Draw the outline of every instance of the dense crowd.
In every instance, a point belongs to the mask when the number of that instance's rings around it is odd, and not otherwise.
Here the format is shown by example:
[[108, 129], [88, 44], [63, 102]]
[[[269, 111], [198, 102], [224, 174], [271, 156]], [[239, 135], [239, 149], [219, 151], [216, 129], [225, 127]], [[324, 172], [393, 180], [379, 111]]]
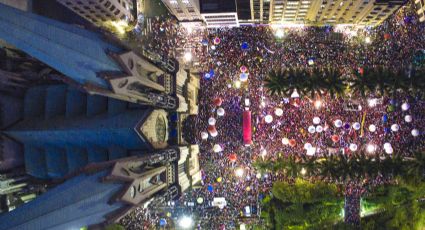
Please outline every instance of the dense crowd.
[[[197, 203], [192, 209], [199, 220], [198, 229], [234, 229], [237, 223], [237, 218], [244, 215], [245, 206], [255, 207], [263, 196], [269, 193], [274, 181], [288, 179], [282, 174], [261, 173], [256, 171], [252, 163], [259, 159], [275, 161], [282, 157], [291, 155], [297, 157], [306, 154], [305, 144], [309, 143], [316, 148], [313, 154], [319, 156], [335, 151], [350, 155], [367, 148], [369, 144], [374, 146], [373, 152], [380, 153], [384, 152], [384, 143], [389, 143], [395, 152], [408, 156], [417, 149], [424, 149], [423, 133], [416, 137], [411, 134], [412, 129], [418, 129], [421, 134], [425, 125], [425, 101], [415, 97], [401, 94], [382, 98], [371, 104], [367, 99], [353, 95], [348, 98], [332, 98], [325, 96], [318, 98], [302, 97], [284, 98], [268, 95], [263, 85], [263, 80], [271, 69], [292, 67], [309, 68], [333, 67], [340, 70], [348, 77], [353, 71], [368, 67], [384, 66], [390, 68], [410, 69], [412, 60], [416, 51], [425, 49], [425, 24], [419, 22], [414, 11], [408, 7], [404, 7], [396, 14], [376, 28], [364, 28], [356, 31], [356, 36], [349, 35], [335, 36], [333, 27], [308, 27], [288, 29], [282, 39], [275, 39], [273, 28], [261, 26], [245, 26], [237, 28], [222, 28], [208, 30], [208, 44], [199, 45], [192, 50], [199, 60], [204, 73], [214, 73], [207, 78], [202, 73], [199, 97], [199, 114], [194, 121], [185, 123], [185, 130], [195, 130], [189, 141], [199, 143], [201, 151], [200, 160], [202, 171], [202, 186], [186, 193], [180, 198], [180, 202], [189, 201], [196, 202], [197, 198], [203, 198], [203, 202]], [[367, 187], [386, 182], [385, 178], [375, 178], [366, 183], [347, 186], [346, 193], [350, 210], [357, 214], [357, 200]], [[245, 99], [249, 99], [249, 109], [252, 113], [253, 135], [253, 145], [245, 146], [242, 141], [242, 112], [245, 108]], [[178, 41], [185, 41], [178, 37], [179, 29], [175, 29], [175, 37], [163, 45], [158, 39], [150, 48], [162, 50], [169, 55], [174, 55], [170, 50], [170, 42], [178, 46]], [[200, 132], [207, 131], [209, 117], [215, 117], [218, 135], [201, 141]], [[240, 82], [240, 88], [235, 83], [239, 81], [240, 66], [246, 66], [249, 73], [248, 82]], [[215, 197], [224, 197], [228, 204], [221, 209], [210, 205]], [[223, 101], [221, 106], [225, 111], [224, 117], [217, 116], [217, 107], [212, 101], [220, 97]], [[324, 129], [319, 132], [309, 132], [309, 127], [319, 125]], [[291, 146], [281, 142], [284, 138], [293, 139], [296, 144]], [[222, 151], [213, 151], [214, 144], [220, 144]], [[335, 127], [335, 120], [343, 121], [343, 127]], [[284, 110], [282, 116], [277, 116], [275, 112], [277, 108]], [[268, 114], [274, 119], [269, 124], [265, 119]], [[357, 121], [362, 127], [357, 130], [352, 127]], [[409, 108], [405, 110], [400, 109], [403, 103], [409, 104]], [[411, 122], [404, 121], [407, 114], [413, 117]], [[321, 118], [319, 124], [312, 124], [315, 117]], [[350, 144], [356, 144], [359, 148], [354, 151], [350, 148]], [[165, 24], [158, 24], [159, 35], [163, 29]], [[235, 175], [235, 169], [242, 169], [243, 174]], [[369, 131], [369, 125], [375, 125], [376, 131]], [[230, 160], [230, 154], [236, 154], [237, 160]], [[392, 124], [397, 124], [398, 130], [391, 130]], [[372, 38], [370, 43], [364, 43], [366, 37]], [[332, 141], [332, 135], [338, 135], [338, 140]], [[186, 31], [179, 34], [187, 36]], [[376, 95], [369, 95], [371, 100]]]

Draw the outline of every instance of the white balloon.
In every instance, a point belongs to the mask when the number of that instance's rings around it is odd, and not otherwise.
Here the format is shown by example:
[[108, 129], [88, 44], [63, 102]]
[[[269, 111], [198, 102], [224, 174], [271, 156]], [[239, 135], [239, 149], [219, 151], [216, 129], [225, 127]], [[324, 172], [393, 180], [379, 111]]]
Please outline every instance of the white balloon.
[[201, 132], [201, 138], [204, 140], [208, 138], [208, 133], [206, 132]]
[[387, 148], [385, 148], [385, 152], [388, 154], [392, 154], [393, 152], [393, 148], [391, 147]]
[[210, 117], [208, 120], [208, 124], [212, 126], [214, 126], [216, 123], [216, 119], [214, 117]]
[[211, 137], [215, 137], [219, 134], [217, 133], [219, 132], [215, 131], [210, 133]]
[[211, 47], [212, 50], [215, 50], [216, 48], [215, 44], [214, 46], [213, 44]]
[[281, 116], [283, 115], [283, 110], [280, 108], [276, 108], [275, 111], [275, 115], [280, 117]]
[[240, 76], [240, 81], [243, 82], [247, 81], [248, 79], [248, 74], [246, 73], [241, 73]]
[[312, 148], [312, 147], [311, 143], [305, 143], [304, 145], [304, 149], [308, 150], [308, 149]]
[[313, 120], [313, 124], [319, 124], [321, 120], [319, 117], [314, 117]]
[[316, 131], [317, 133], [321, 133], [323, 131], [323, 127], [319, 125], [317, 126], [316, 127]]
[[399, 129], [400, 128], [399, 125], [395, 124], [394, 123], [391, 127], [391, 129], [393, 132], [397, 132]]
[[222, 147], [220, 145], [216, 144], [213, 146], [213, 151], [217, 153], [222, 151]]
[[413, 129], [411, 132], [412, 136], [416, 137], [419, 136], [419, 130], [417, 129]]
[[289, 139], [285, 137], [285, 138], [282, 139], [282, 144], [287, 145], [289, 144]]
[[349, 149], [354, 152], [354, 150], [355, 152], [358, 148], [357, 144], [352, 143], [349, 145]]
[[309, 126], [308, 128], [308, 132], [311, 133], [315, 133], [316, 129], [314, 126]]
[[391, 144], [389, 142], [385, 142], [387, 143], [384, 143], [384, 149], [391, 148], [392, 148]]
[[343, 124], [341, 120], [337, 119], [339, 120], [335, 120], [334, 123], [334, 125], [338, 128], [340, 128], [342, 125]]
[[413, 120], [411, 115], [406, 115], [404, 119], [405, 119], [405, 122], [409, 123], [413, 121], [411, 120]]
[[372, 125], [369, 125], [369, 131], [371, 132], [375, 132], [376, 130], [376, 126], [374, 124], [370, 124]]
[[265, 122], [267, 123], [271, 123], [273, 121], [273, 117], [271, 115], [267, 115], [265, 118]]
[[311, 156], [315, 155], [316, 149], [315, 147], [310, 147], [312, 148], [307, 149], [306, 155]]
[[360, 123], [359, 122], [355, 122], [352, 126], [355, 130], [359, 130], [361, 127]]
[[407, 111], [410, 107], [410, 105], [406, 102], [401, 105], [403, 106], [401, 106], [403, 111]]
[[217, 111], [217, 115], [220, 116], [224, 116], [225, 112], [226, 111], [222, 108], [218, 108]]

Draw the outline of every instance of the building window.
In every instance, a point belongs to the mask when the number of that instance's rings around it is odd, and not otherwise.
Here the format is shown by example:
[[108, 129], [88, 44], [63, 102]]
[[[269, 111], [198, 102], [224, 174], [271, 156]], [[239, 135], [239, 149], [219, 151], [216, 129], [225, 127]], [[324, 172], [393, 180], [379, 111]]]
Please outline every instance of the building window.
[[120, 12], [120, 10], [118, 8], [114, 13], [114, 15], [118, 15]]
[[107, 7], [111, 6], [111, 2], [107, 1], [104, 5], [106, 7]]
[[112, 5], [110, 8], [111, 11], [114, 11], [115, 10], [115, 6]]

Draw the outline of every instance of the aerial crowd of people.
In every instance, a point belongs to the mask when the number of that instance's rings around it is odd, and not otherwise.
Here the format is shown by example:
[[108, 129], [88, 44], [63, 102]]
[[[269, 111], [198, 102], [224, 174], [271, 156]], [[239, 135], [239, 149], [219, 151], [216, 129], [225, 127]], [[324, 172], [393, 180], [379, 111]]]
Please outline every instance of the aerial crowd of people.
[[[254, 168], [253, 163], [258, 160], [276, 161], [282, 157], [291, 156], [300, 157], [306, 154], [320, 156], [334, 152], [350, 155], [363, 150], [371, 154], [401, 154], [408, 156], [418, 149], [424, 150], [423, 130], [425, 126], [425, 100], [404, 94], [381, 97], [374, 95], [364, 98], [357, 95], [341, 98], [332, 98], [328, 95], [316, 98], [294, 96], [290, 98], [270, 96], [262, 82], [271, 69], [292, 67], [303, 68], [316, 68], [333, 67], [348, 75], [353, 71], [368, 67], [384, 66], [388, 68], [402, 68], [407, 71], [412, 68], [412, 60], [416, 51], [425, 49], [425, 24], [419, 22], [412, 8], [404, 7], [378, 27], [358, 29], [353, 33], [336, 36], [335, 27], [305, 27], [285, 29], [283, 38], [275, 38], [273, 28], [266, 26], [243, 26], [236, 28], [224, 28], [210, 29], [192, 51], [199, 61], [201, 69], [201, 88], [199, 94], [199, 114], [194, 121], [184, 123], [188, 142], [197, 143], [200, 147], [200, 162], [202, 170], [202, 185], [187, 192], [177, 201], [177, 206], [189, 201], [197, 204], [188, 208], [197, 215], [199, 229], [232, 229], [236, 227], [238, 218], [247, 215], [245, 207], [253, 211], [264, 195], [269, 193], [274, 181], [289, 179], [282, 173], [261, 173]], [[165, 55], [173, 54], [171, 50], [186, 44], [181, 36], [191, 36], [176, 25], [168, 22], [159, 22], [153, 48], [164, 50]], [[247, 109], [252, 112], [253, 145], [245, 146], [242, 141], [242, 112]], [[216, 119], [215, 127], [219, 135], [205, 139], [201, 138], [201, 132], [208, 132], [209, 121], [212, 116]], [[351, 185], [346, 190], [348, 199], [357, 199], [366, 190]], [[224, 197], [227, 204], [223, 207], [212, 207], [212, 201], [218, 197]], [[241, 81], [241, 66], [247, 67], [248, 81]], [[224, 108], [224, 116], [217, 116], [217, 108]], [[219, 107], [213, 101], [218, 98], [223, 100]], [[172, 31], [173, 34], [161, 35], [161, 31]], [[214, 145], [221, 145], [219, 150], [214, 150]], [[359, 202], [346, 202], [346, 205], [354, 204]], [[377, 179], [375, 183], [381, 183], [383, 179]], [[229, 157], [236, 154], [236, 159]]]

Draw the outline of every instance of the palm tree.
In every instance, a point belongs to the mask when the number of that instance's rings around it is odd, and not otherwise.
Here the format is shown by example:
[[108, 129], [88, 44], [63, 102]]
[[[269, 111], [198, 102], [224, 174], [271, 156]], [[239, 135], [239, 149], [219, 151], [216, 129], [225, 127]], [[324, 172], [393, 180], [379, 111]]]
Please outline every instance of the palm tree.
[[379, 68], [372, 70], [371, 70], [369, 75], [373, 81], [375, 85], [375, 89], [378, 90], [381, 96], [385, 96], [389, 91], [389, 87], [391, 76], [391, 72], [386, 68], [379, 67]]
[[310, 73], [305, 72], [306, 78], [302, 92], [306, 93], [310, 93], [310, 96], [314, 99], [316, 95], [321, 96], [322, 96], [322, 90], [323, 90], [325, 86], [323, 77], [323, 73], [317, 68], [316, 68]]
[[345, 81], [342, 77], [340, 72], [337, 70], [332, 68], [328, 68], [324, 70], [324, 73], [326, 77], [324, 83], [325, 83], [327, 92], [330, 94], [331, 98], [335, 96], [339, 97], [344, 95], [344, 91], [346, 87], [346, 85]]
[[420, 181], [425, 180], [425, 153], [417, 151], [417, 152], [414, 153], [414, 159], [408, 162], [407, 175], [414, 181]]
[[404, 70], [398, 70], [395, 72], [391, 72], [393, 73], [389, 74], [389, 88], [393, 96], [395, 96], [396, 92], [399, 90], [407, 91], [407, 83], [408, 85], [406, 74], [402, 71]]
[[267, 89], [270, 95], [277, 95], [281, 96], [284, 92], [283, 87], [284, 89], [285, 80], [284, 71], [281, 69], [277, 69], [279, 70], [271, 70], [267, 78], [265, 78], [265, 86]]
[[367, 94], [374, 91], [374, 88], [372, 82], [371, 84], [371, 79], [368, 74], [370, 72], [369, 69], [364, 69], [364, 73], [362, 75], [360, 72], [356, 71], [354, 75], [353, 79], [350, 80], [352, 91], [353, 89], [353, 92], [358, 94], [362, 96], [362, 97], [366, 97], [366, 93]]
[[407, 77], [406, 82], [407, 89], [414, 95], [420, 94], [418, 95], [422, 98], [425, 94], [425, 69], [416, 69], [412, 71], [411, 70], [410, 76]]

